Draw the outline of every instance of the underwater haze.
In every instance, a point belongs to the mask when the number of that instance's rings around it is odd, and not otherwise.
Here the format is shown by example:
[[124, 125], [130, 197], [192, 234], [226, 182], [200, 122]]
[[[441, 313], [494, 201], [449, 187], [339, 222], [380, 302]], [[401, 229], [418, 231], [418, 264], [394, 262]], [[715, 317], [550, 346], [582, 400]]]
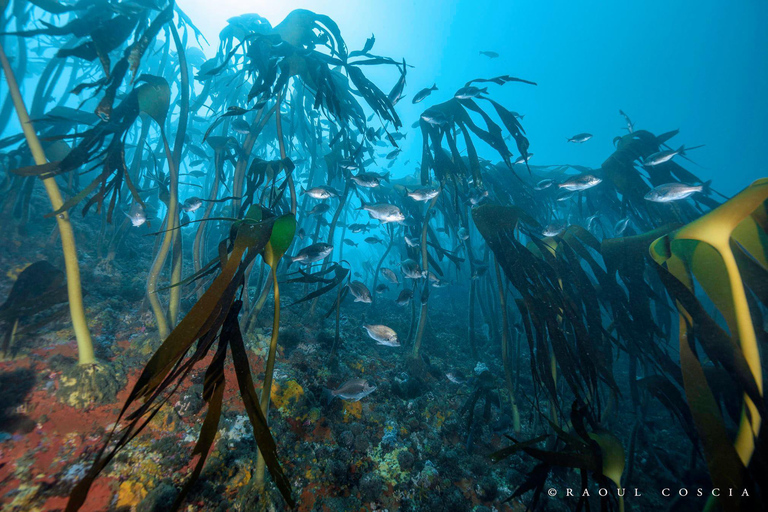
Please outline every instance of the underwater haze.
[[633, 2], [343, 1], [0, 0], [0, 508], [5, 511], [508, 511], [752, 511], [768, 509], [768, 436], [764, 382], [768, 319], [768, 179], [762, 154], [768, 103], [766, 2]]

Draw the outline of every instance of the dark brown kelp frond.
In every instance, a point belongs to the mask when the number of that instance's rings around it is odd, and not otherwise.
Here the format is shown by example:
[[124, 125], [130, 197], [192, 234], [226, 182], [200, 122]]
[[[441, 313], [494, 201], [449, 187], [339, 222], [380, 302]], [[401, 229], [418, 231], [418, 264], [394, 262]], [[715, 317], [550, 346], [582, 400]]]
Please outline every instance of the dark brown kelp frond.
[[[216, 431], [221, 409], [221, 394], [223, 390], [223, 366], [227, 345], [247, 364], [237, 319], [240, 303], [234, 299], [242, 285], [245, 269], [268, 244], [275, 218], [262, 219], [260, 214], [245, 220], [234, 227], [236, 233], [233, 246], [222, 265], [221, 273], [147, 363], [118, 416], [116, 426], [124, 416], [129, 422], [114, 443], [110, 442], [115, 432], [109, 435], [86, 476], [73, 490], [67, 508], [68, 512], [77, 510], [84, 504], [90, 485], [116, 454], [144, 428], [188, 375], [191, 370], [209, 351], [218, 340], [218, 350], [206, 375], [204, 398], [210, 404], [194, 453], [202, 455], [188, 482], [177, 499], [173, 509], [178, 507], [200, 472]], [[277, 460], [276, 447], [260, 410], [251, 406], [255, 395], [252, 380], [239, 363], [237, 367], [238, 380], [258, 445], [277, 486], [289, 505], [293, 505], [290, 486]], [[128, 415], [129, 409], [141, 400], [141, 404]]]

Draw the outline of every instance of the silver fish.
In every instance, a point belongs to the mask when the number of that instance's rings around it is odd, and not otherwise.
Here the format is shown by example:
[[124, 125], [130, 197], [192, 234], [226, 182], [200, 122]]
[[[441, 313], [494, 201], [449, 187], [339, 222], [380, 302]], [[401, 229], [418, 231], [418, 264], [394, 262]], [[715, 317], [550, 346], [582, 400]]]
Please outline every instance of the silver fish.
[[397, 148], [386, 155], [386, 159], [388, 160], [392, 160], [396, 158], [402, 150], [403, 149]]
[[676, 150], [670, 150], [660, 151], [651, 155], [650, 155], [643, 160], [643, 165], [648, 166], [654, 166], [662, 164], [671, 160], [678, 155], [685, 156], [685, 145]]
[[377, 387], [368, 383], [366, 379], [352, 379], [341, 385], [338, 389], [331, 391], [332, 397], [338, 397], [345, 400], [357, 401], [369, 395], [378, 388]]
[[421, 202], [425, 202], [430, 200], [437, 196], [440, 192], [439, 188], [432, 187], [423, 188], [417, 189], [410, 191], [406, 188], [406, 195], [411, 198], [417, 201]]
[[526, 155], [522, 155], [515, 160], [514, 163], [516, 165], [525, 163], [529, 161], [534, 154], [533, 153], [529, 153]]
[[645, 194], [644, 198], [649, 201], [662, 203], [682, 200], [687, 198], [696, 193], [706, 193], [711, 182], [711, 180], [699, 185], [689, 185], [682, 183], [668, 183], [657, 186]]
[[350, 292], [355, 298], [354, 302], [372, 303], [372, 298], [370, 290], [360, 281], [351, 281], [348, 286]]
[[310, 196], [315, 199], [326, 199], [336, 197], [338, 197], [339, 193], [337, 190], [332, 187], [328, 186], [319, 186], [308, 189], [302, 188], [302, 193]]
[[333, 252], [333, 245], [325, 243], [315, 243], [304, 248], [299, 251], [296, 256], [289, 257], [290, 263], [301, 263], [308, 264], [325, 259], [327, 257]]
[[587, 141], [591, 139], [594, 135], [587, 133], [580, 133], [570, 138], [568, 138], [568, 142], [578, 143], [582, 143]]
[[326, 203], [319, 203], [321, 204], [316, 204], [311, 210], [307, 212], [307, 215], [320, 215], [326, 212], [330, 209], [330, 205]]
[[425, 111], [419, 118], [431, 126], [440, 127], [445, 127], [453, 122], [453, 116], [447, 115], [441, 111], [431, 108]]
[[474, 86], [468, 86], [460, 88], [455, 94], [454, 97], [458, 99], [469, 99], [474, 98], [482, 94], [487, 94], [488, 92], [487, 87], [482, 89]]
[[381, 221], [382, 223], [399, 222], [405, 219], [405, 216], [397, 206], [385, 203], [370, 204], [370, 205], [363, 202], [359, 210], [363, 210], [368, 212], [371, 218]]
[[570, 191], [580, 191], [587, 190], [601, 183], [602, 179], [591, 174], [584, 174], [572, 177], [562, 183], [558, 184], [558, 188], [564, 189]]
[[458, 238], [463, 241], [467, 240], [469, 238], [469, 234], [468, 230], [464, 227], [459, 228], [459, 229], [457, 233]]
[[405, 234], [404, 239], [406, 243], [409, 247], [418, 247], [420, 244], [418, 240], [410, 237], [406, 235]]
[[455, 373], [451, 372], [449, 372], [445, 374], [446, 378], [451, 382], [455, 384], [462, 384], [466, 381], [460, 377]]
[[554, 180], [550, 179], [544, 179], [537, 183], [534, 189], [538, 191], [544, 190], [550, 187], [554, 184]]
[[419, 279], [425, 277], [426, 274], [422, 271], [418, 263], [411, 259], [405, 259], [401, 264], [401, 271], [403, 275], [406, 279]]
[[384, 277], [389, 281], [394, 284], [400, 284], [399, 280], [395, 272], [390, 269], [385, 267], [381, 269], [381, 272]]
[[366, 231], [371, 227], [370, 223], [366, 224], [362, 224], [357, 223], [353, 224], [349, 224], [348, 228], [352, 233], [359, 233], [365, 231]]
[[629, 217], [625, 217], [617, 222], [615, 226], [614, 225], [614, 230], [616, 235], [622, 235], [628, 226], [630, 222], [630, 218]]
[[412, 105], [420, 102], [427, 98], [432, 92], [438, 90], [435, 83], [432, 87], [423, 89], [414, 96], [412, 100]]
[[469, 191], [469, 201], [472, 205], [476, 205], [489, 195], [488, 191], [474, 187]]
[[389, 173], [381, 175], [375, 173], [367, 172], [361, 172], [356, 175], [352, 175], [350, 178], [353, 182], [359, 186], [367, 188], [374, 188], [380, 186], [381, 182], [384, 181], [389, 182]]
[[560, 222], [556, 222], [548, 225], [542, 230], [542, 236], [553, 237], [559, 235], [566, 229], [565, 223]]
[[143, 225], [147, 221], [147, 217], [144, 209], [140, 203], [134, 201], [130, 209], [129, 213], [126, 213], [126, 216], [130, 219], [132, 226], [137, 227]]
[[395, 347], [399, 347], [400, 345], [397, 334], [393, 329], [385, 325], [380, 325], [364, 324], [363, 327], [371, 338], [375, 340], [380, 345]]
[[202, 198], [196, 197], [188, 197], [182, 204], [182, 210], [189, 213], [193, 212], [197, 210], [202, 206], [203, 202]]

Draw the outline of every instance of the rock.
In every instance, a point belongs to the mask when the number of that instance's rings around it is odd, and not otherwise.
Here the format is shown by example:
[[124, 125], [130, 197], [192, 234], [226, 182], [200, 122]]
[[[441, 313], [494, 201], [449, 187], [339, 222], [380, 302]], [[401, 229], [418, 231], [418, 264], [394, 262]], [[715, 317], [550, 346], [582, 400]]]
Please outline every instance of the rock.
[[362, 477], [359, 483], [359, 488], [362, 500], [365, 502], [375, 501], [379, 498], [382, 491], [383, 483], [382, 479], [374, 473], [369, 473]]
[[177, 489], [168, 482], [162, 482], [145, 496], [145, 498], [136, 507], [136, 512], [161, 512], [169, 509], [172, 505], [178, 493]]

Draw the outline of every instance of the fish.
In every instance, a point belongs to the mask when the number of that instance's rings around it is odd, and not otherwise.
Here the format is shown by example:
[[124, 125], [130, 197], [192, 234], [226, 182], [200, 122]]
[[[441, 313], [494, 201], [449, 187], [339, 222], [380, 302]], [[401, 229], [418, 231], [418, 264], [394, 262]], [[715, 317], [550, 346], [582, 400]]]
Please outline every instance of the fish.
[[131, 206], [129, 212], [124, 214], [129, 218], [133, 227], [139, 227], [145, 223], [146, 223], [147, 219], [146, 213], [144, 208], [138, 201], [134, 201]]
[[384, 223], [399, 222], [405, 219], [405, 216], [397, 206], [391, 204], [385, 203], [367, 204], [363, 201], [361, 201], [361, 205], [357, 210], [363, 210], [368, 212], [370, 217]]
[[339, 195], [339, 192], [332, 187], [328, 186], [319, 186], [308, 189], [301, 187], [301, 192], [315, 199], [321, 199], [321, 200], [340, 196]]
[[423, 271], [422, 271], [418, 263], [414, 260], [410, 259], [407, 259], [401, 262], [401, 271], [403, 275], [406, 279], [420, 279], [428, 275]]
[[533, 155], [533, 153], [529, 153], [526, 155], [522, 155], [519, 157], [514, 161], [514, 165], [518, 165], [521, 164], [526, 163], [530, 160]]
[[643, 166], [654, 166], [662, 164], [667, 162], [673, 159], [676, 155], [685, 156], [686, 152], [684, 144], [683, 146], [676, 150], [666, 150], [657, 152], [650, 155], [643, 160]]
[[348, 226], [349, 231], [356, 234], [364, 231], [368, 231], [370, 229], [371, 225], [370, 223], [364, 224], [357, 223], [353, 223]]
[[364, 324], [363, 327], [367, 332], [369, 337], [378, 342], [376, 344], [393, 347], [399, 347], [400, 345], [397, 334], [393, 329], [385, 325]]
[[302, 240], [305, 238], [306, 234], [304, 228], [300, 228], [298, 232], [299, 239]]
[[371, 236], [364, 239], [365, 242], [369, 244], [372, 244], [383, 243], [383, 240], [375, 236]]
[[626, 128], [630, 134], [634, 132], [634, 124], [626, 113], [624, 113], [620, 108], [619, 113], [625, 120], [627, 125]]
[[570, 191], [582, 191], [587, 190], [601, 183], [602, 179], [591, 174], [584, 174], [575, 176], [559, 184], [558, 183], [558, 188], [564, 189]]
[[390, 134], [391, 138], [397, 141], [400, 140], [407, 138], [407, 133], [397, 132], [393, 132], [395, 133]]
[[345, 238], [344, 240], [343, 238], [343, 243], [350, 246], [356, 247], [359, 245], [351, 240]]
[[488, 197], [489, 192], [486, 190], [474, 187], [469, 190], [469, 201], [472, 205], [476, 205], [480, 203], [484, 198]]
[[190, 176], [197, 178], [201, 178], [207, 175], [205, 174], [208, 174], [204, 171], [198, 170], [192, 170], [194, 171], [189, 171], [187, 174]]
[[463, 226], [457, 231], [457, 235], [460, 240], [465, 241], [469, 238], [469, 234], [468, 230], [464, 227]]
[[356, 175], [352, 175], [350, 178], [356, 185], [361, 186], [367, 188], [375, 188], [381, 185], [381, 182], [384, 181], [389, 182], [389, 173], [382, 175], [370, 172], [361, 172]]
[[539, 181], [534, 187], [535, 190], [539, 191], [544, 190], [550, 187], [554, 184], [554, 180], [550, 179], [546, 179]]
[[406, 235], [404, 235], [404, 239], [406, 243], [407, 246], [412, 247], [418, 247], [420, 244], [418, 240], [410, 237]]
[[357, 169], [360, 167], [358, 163], [353, 160], [349, 159], [345, 159], [338, 162], [339, 166], [343, 169], [352, 171]]
[[430, 187], [421, 188], [410, 191], [406, 188], [406, 195], [416, 201], [423, 202], [429, 201], [435, 197], [440, 194], [440, 188]]
[[491, 51], [480, 51], [479, 54], [487, 57], [492, 59], [500, 57], [499, 56], [499, 54], [497, 52]]
[[431, 286], [435, 288], [442, 288], [447, 286], [450, 285], [450, 282], [446, 280], [438, 279], [431, 282]]
[[400, 77], [388, 95], [388, 99], [394, 106], [399, 100], [403, 98], [403, 91], [406, 84], [406, 77], [407, 67], [405, 59], [403, 59], [401, 73]]
[[358, 401], [367, 396], [377, 389], [377, 387], [368, 383], [367, 379], [354, 379], [347, 381], [337, 389], [330, 392], [332, 398], [338, 397], [344, 400], [354, 401]]
[[580, 133], [566, 139], [568, 142], [579, 143], [583, 143], [589, 140], [593, 137], [593, 135], [589, 133]]
[[574, 191], [564, 191], [566, 192], [562, 192], [557, 196], [556, 201], [560, 202], [565, 201], [566, 201], [572, 198], [577, 193]]
[[202, 198], [196, 197], [190, 197], [185, 199], [182, 205], [182, 210], [189, 213], [194, 212], [202, 206], [203, 202]]
[[250, 134], [250, 126], [245, 120], [241, 119], [237, 119], [231, 122], [231, 126], [234, 131], [239, 134]]
[[294, 256], [288, 258], [291, 263], [301, 263], [308, 264], [322, 260], [329, 256], [333, 250], [333, 245], [321, 242], [312, 244], [302, 249]]
[[399, 294], [395, 301], [398, 306], [407, 306], [410, 302], [412, 300], [413, 294], [412, 290], [408, 289], [403, 289]]
[[468, 86], [460, 88], [454, 95], [454, 98], [459, 99], [471, 99], [476, 97], [482, 94], [487, 94], [488, 92], [487, 88], [480, 88], [473, 86]]
[[445, 374], [446, 378], [451, 382], [459, 385], [463, 384], [467, 381], [466, 380], [460, 372], [449, 372]]
[[711, 180], [702, 184], [696, 185], [690, 185], [675, 182], [663, 184], [655, 187], [645, 194], [644, 198], [649, 201], [662, 203], [678, 201], [685, 199], [697, 193], [707, 193], [711, 184]]
[[402, 151], [402, 149], [398, 148], [396, 148], [396, 149], [387, 154], [385, 158], [388, 160], [392, 160], [396, 158]]
[[382, 284], [377, 285], [376, 289], [375, 287], [375, 292], [379, 294], [389, 291], [389, 287], [386, 285], [382, 283]]
[[400, 284], [399, 280], [395, 272], [388, 268], [385, 267], [381, 269], [381, 271], [382, 275], [389, 281], [394, 284]]
[[553, 237], [559, 235], [566, 230], [566, 224], [562, 222], [553, 222], [545, 227], [542, 231], [542, 235], [548, 237]]
[[412, 104], [416, 104], [424, 100], [430, 95], [432, 91], [439, 90], [434, 83], [432, 87], [423, 89], [414, 96], [412, 100]]
[[630, 222], [630, 218], [628, 216], [622, 219], [621, 219], [615, 224], [614, 229], [616, 235], [622, 235], [628, 226]]
[[354, 302], [372, 303], [372, 296], [370, 290], [361, 282], [356, 280], [350, 282], [348, 286], [350, 292], [355, 298]]
[[315, 205], [312, 209], [307, 212], [307, 215], [320, 215], [326, 212], [330, 209], [330, 205], [326, 203], [320, 203]]
[[431, 108], [423, 112], [419, 118], [428, 124], [435, 127], [446, 127], [453, 122], [453, 115], [445, 114], [443, 111]]
[[586, 221], [587, 224], [586, 229], [589, 231], [591, 231], [594, 224], [598, 219], [599, 213], [595, 213], [587, 218]]

